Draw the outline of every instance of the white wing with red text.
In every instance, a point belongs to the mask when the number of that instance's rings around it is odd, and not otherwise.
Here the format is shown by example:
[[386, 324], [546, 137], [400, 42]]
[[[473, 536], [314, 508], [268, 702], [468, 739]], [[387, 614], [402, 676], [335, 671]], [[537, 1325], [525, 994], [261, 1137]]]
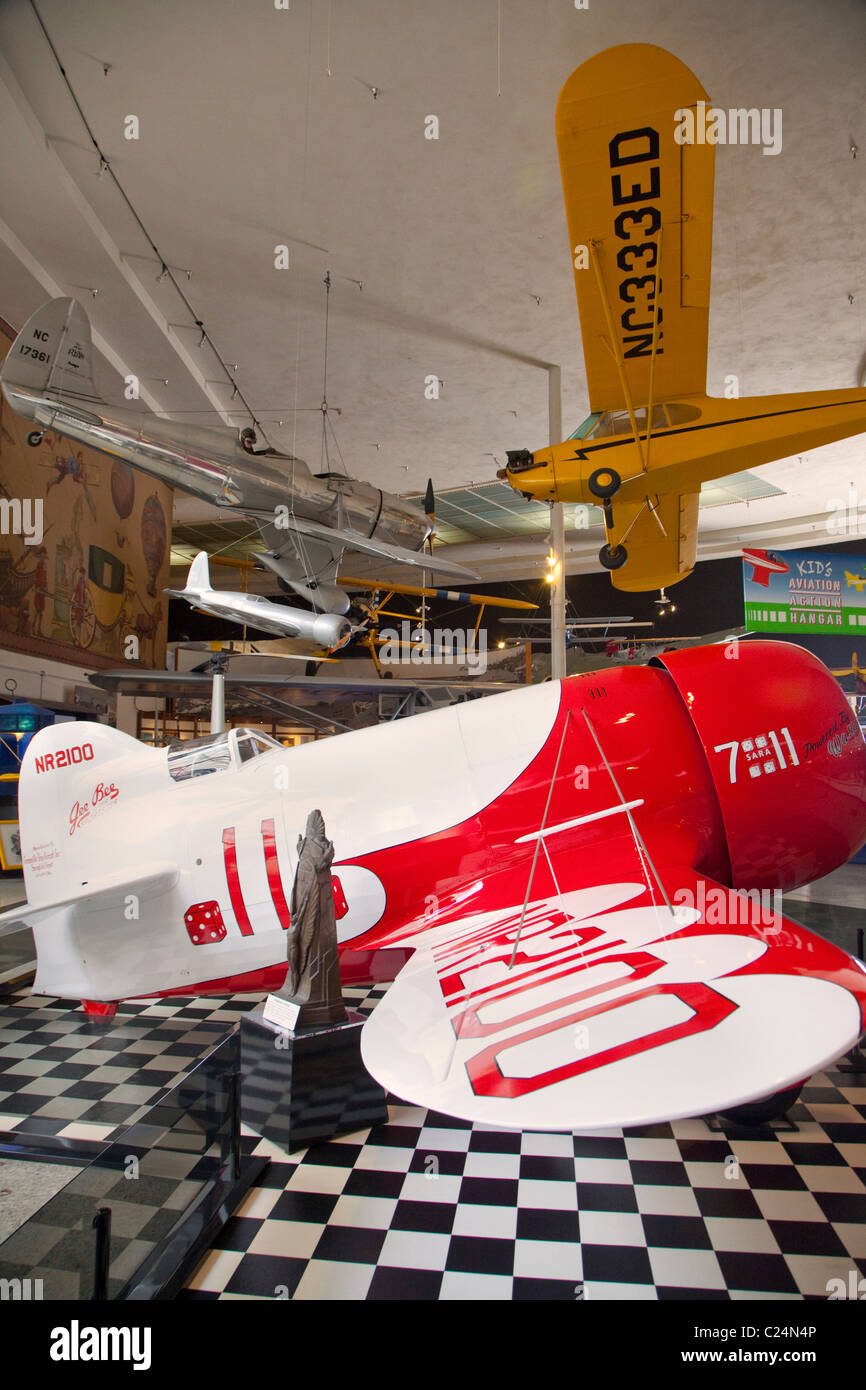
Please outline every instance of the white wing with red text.
[[418, 947], [362, 1030], [362, 1054], [369, 1072], [395, 1096], [449, 1115], [506, 1128], [571, 1130], [641, 1125], [715, 1112], [780, 1091], [807, 1078], [853, 1045], [862, 1033], [866, 972], [860, 962], [751, 897], [727, 890], [690, 870], [667, 871], [661, 876], [674, 908], [640, 882], [604, 884], [533, 901], [526, 910], [515, 954], [522, 904], [431, 928], [403, 941]]

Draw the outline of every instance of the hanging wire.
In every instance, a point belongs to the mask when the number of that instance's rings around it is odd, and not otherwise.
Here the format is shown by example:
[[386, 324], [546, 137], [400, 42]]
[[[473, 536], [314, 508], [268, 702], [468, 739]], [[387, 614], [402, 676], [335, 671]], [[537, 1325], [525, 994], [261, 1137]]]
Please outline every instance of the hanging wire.
[[332, 472], [327, 430], [330, 428], [343, 472], [348, 478], [348, 472], [340, 450], [333, 424], [330, 420], [330, 415], [327, 397], [327, 384], [329, 341], [329, 311], [331, 284], [330, 270], [325, 273], [323, 281], [326, 293], [325, 308], [323, 381], [321, 409], [322, 415], [322, 435], [320, 455], [320, 469], [324, 463], [323, 471]]
[[547, 818], [564, 746], [572, 710], [569, 708], [566, 713], [558, 752], [550, 784], [533, 856], [523, 905], [508, 968], [513, 968], [519, 946], [539, 853], [543, 842], [543, 832], [546, 827]]
[[158, 261], [193, 322], [190, 326], [194, 326], [202, 332], [200, 346], [207, 343], [255, 426], [259, 425], [254, 412], [231, 373], [228, 366], [207, 332], [201, 320], [180, 285], [166, 258], [153, 239], [99, 144], [44, 23], [34, 0], [29, 0], [30, 5], [91, 143], [98, 156], [100, 172], [108, 174], [134, 220]]

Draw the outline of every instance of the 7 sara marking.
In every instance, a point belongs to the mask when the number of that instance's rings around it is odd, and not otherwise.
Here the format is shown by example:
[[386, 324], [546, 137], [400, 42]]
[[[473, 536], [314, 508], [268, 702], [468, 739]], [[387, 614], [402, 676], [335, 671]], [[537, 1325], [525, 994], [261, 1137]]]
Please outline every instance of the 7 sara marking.
[[47, 753], [41, 756], [36, 756], [34, 761], [37, 774], [49, 771], [54, 771], [74, 765], [93, 760], [95, 755], [92, 744], [90, 742], [59, 750], [55, 753]]

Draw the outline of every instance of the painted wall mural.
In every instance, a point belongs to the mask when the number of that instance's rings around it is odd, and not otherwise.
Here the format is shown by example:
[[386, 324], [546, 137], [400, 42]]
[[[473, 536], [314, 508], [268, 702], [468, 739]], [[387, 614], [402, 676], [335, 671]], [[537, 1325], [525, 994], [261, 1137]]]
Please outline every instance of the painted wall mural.
[[[36, 448], [27, 444], [30, 424], [12, 411], [0, 397], [0, 646], [37, 650], [48, 657], [85, 666], [108, 666], [127, 662], [137, 647], [126, 639], [136, 637], [139, 665], [164, 666], [168, 606], [161, 592], [168, 583], [173, 490], [117, 460], [112, 460], [49, 430]], [[11, 347], [11, 339], [0, 329], [0, 360]]]

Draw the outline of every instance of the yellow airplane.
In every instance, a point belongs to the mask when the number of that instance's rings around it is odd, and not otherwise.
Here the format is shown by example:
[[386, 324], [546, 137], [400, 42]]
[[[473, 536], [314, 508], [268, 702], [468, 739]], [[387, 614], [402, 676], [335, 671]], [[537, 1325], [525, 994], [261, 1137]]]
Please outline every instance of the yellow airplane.
[[851, 660], [851, 665], [847, 668], [831, 668], [831, 673], [838, 678], [853, 675], [858, 688], [862, 689], [866, 681], [866, 669], [860, 665], [856, 650], [852, 655]]
[[[378, 635], [381, 616], [410, 621], [414, 628], [419, 622], [419, 615], [389, 609], [385, 607], [395, 595], [445, 600], [463, 606], [478, 606], [478, 611], [472, 640], [476, 640], [486, 606], [514, 610], [537, 610], [537, 605], [530, 602], [432, 587], [381, 583], [374, 581], [343, 576], [336, 581], [345, 588], [369, 590], [370, 600], [364, 601], [356, 596], [356, 604], [367, 616], [368, 628], [365, 635], [356, 639], [369, 650], [379, 675], [382, 671], [376, 647], [383, 644]], [[409, 651], [421, 644], [410, 641], [407, 645]]]
[[707, 396], [706, 381], [713, 205], [714, 143], [681, 143], [689, 129], [714, 137], [715, 127], [704, 130], [707, 96], [690, 70], [670, 53], [653, 45], [633, 44], [610, 48], [577, 67], [563, 86], [556, 109], [556, 129], [585, 360], [591, 414], [567, 441], [535, 452], [511, 451], [501, 476], [529, 499], [602, 505], [607, 540], [598, 557], [619, 590], [646, 591], [674, 584], [688, 575], [695, 565], [700, 483], [833, 442], [866, 431], [866, 390], [851, 389], [728, 399]]
[[855, 575], [845, 570], [846, 587], [856, 587], [858, 593], [862, 593], [866, 582], [866, 574]]

